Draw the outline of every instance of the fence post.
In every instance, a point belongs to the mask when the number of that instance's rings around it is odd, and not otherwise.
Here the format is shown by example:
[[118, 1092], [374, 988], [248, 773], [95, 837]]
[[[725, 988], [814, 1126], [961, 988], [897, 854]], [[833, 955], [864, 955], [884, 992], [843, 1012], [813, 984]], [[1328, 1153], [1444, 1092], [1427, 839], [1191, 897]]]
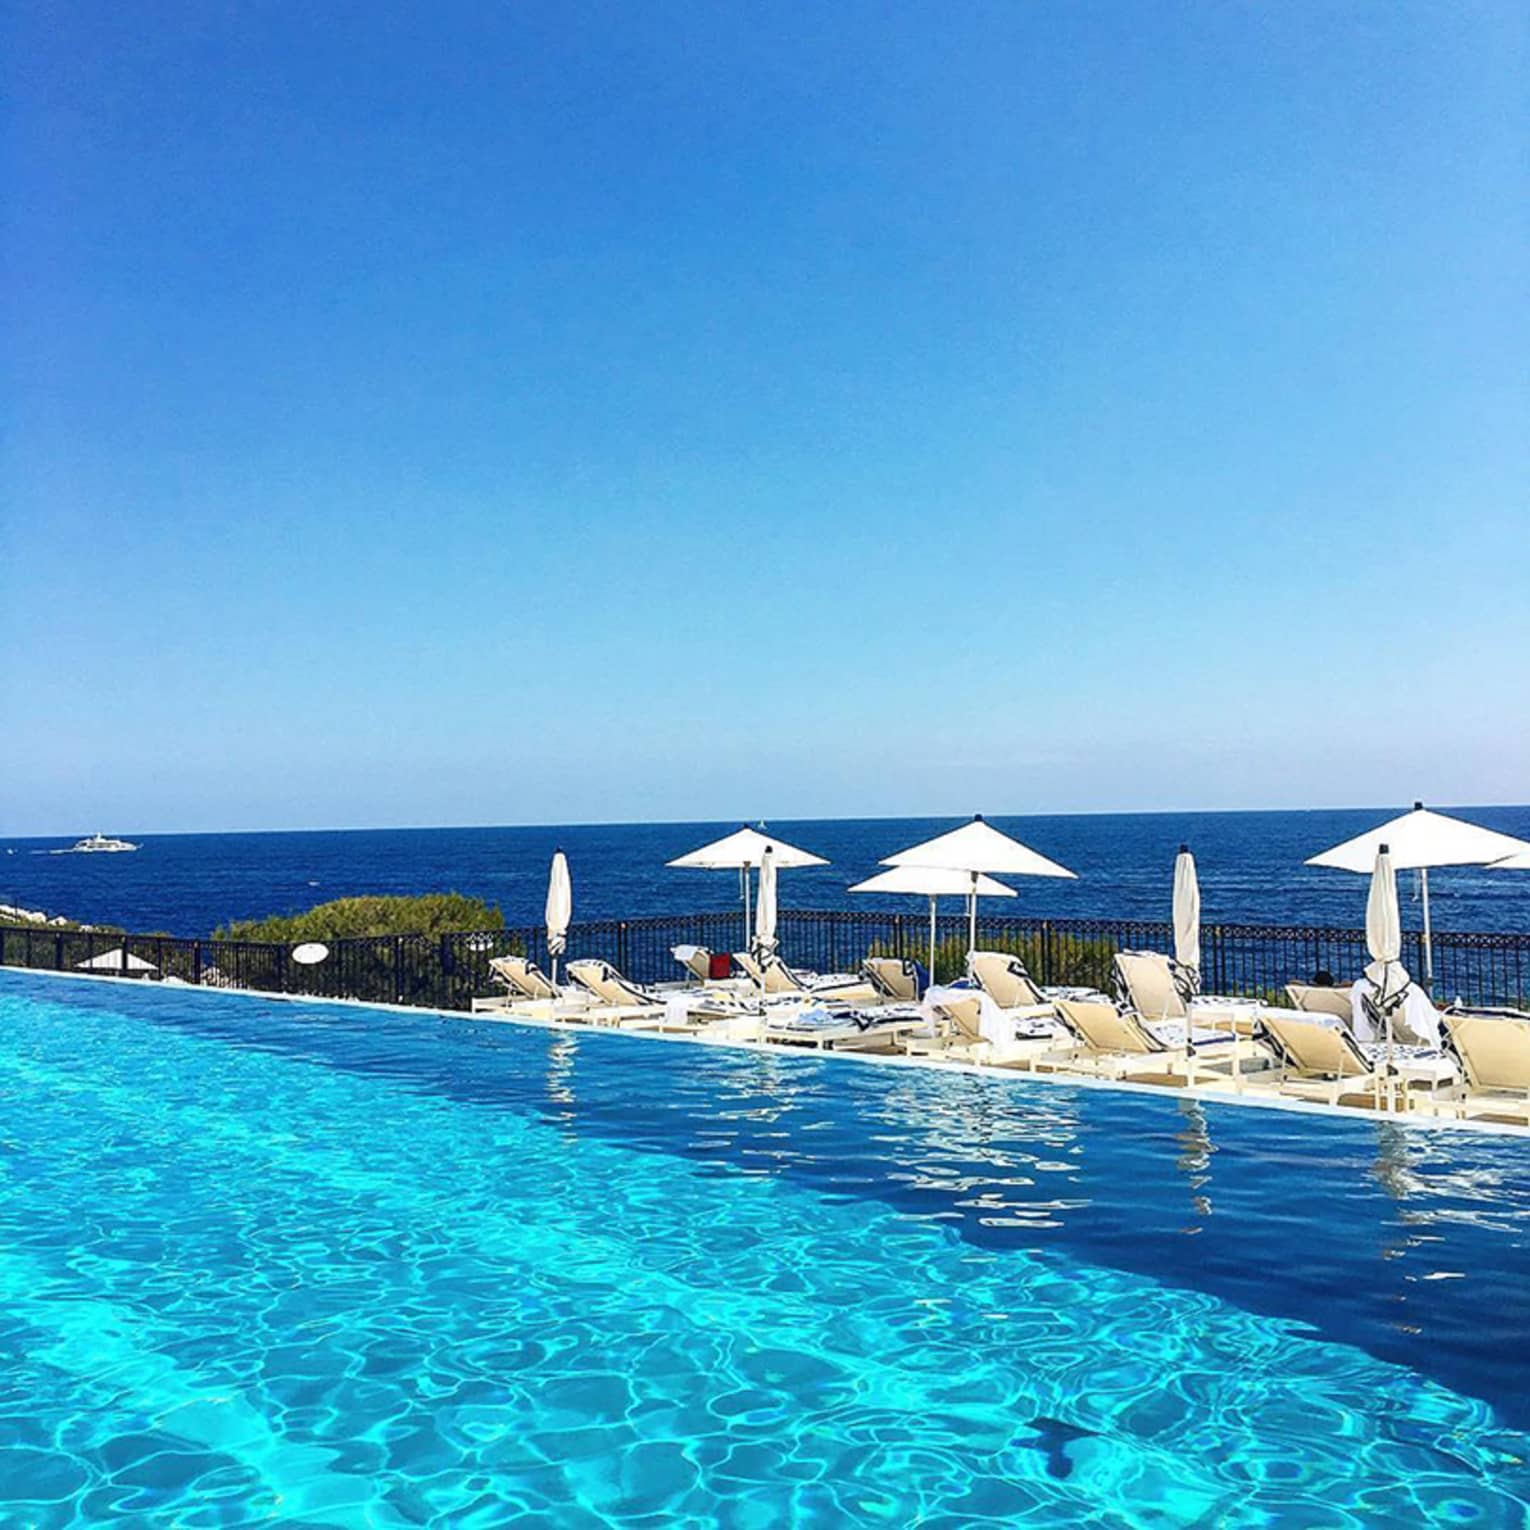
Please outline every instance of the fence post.
[[449, 1001], [449, 980], [452, 964], [451, 936], [444, 933], [439, 937], [438, 958], [438, 980], [436, 986], [436, 1008], [449, 1008], [454, 1007]]
[[403, 937], [396, 934], [393, 938], [393, 973], [394, 1003], [403, 1003]]
[[629, 963], [628, 940], [628, 926], [626, 921], [618, 921], [616, 935], [616, 951], [617, 959], [615, 965], [620, 972], [627, 973]]
[[200, 986], [202, 979], [202, 944], [200, 939], [195, 939], [192, 943], [192, 956], [191, 961], [192, 981], [194, 985]]

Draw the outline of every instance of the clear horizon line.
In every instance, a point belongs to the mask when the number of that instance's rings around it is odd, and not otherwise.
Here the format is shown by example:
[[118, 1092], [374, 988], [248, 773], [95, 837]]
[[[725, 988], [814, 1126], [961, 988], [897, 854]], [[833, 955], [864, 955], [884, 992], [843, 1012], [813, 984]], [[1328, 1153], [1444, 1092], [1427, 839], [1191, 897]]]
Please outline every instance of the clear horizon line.
[[[959, 823], [972, 818], [972, 813], [909, 813], [895, 814], [845, 815], [767, 815], [755, 818], [740, 817], [558, 820], [551, 819], [517, 823], [458, 822], [414, 824], [292, 825], [279, 828], [159, 829], [133, 828], [114, 830], [114, 834], [156, 838], [238, 835], [399, 833], [548, 829], [678, 827], [770, 823], [806, 824], [829, 823], [865, 823], [950, 820]], [[1105, 808], [1067, 811], [984, 812], [983, 816], [1000, 820], [1024, 820], [1114, 817], [1227, 816], [1303, 813], [1408, 811], [1414, 801], [1403, 803], [1201, 809], [1181, 807], [1130, 809]], [[1444, 804], [1426, 799], [1425, 805], [1447, 811], [1522, 808], [1530, 804], [1486, 802]], [[11, 842], [80, 838], [79, 829], [54, 832], [4, 833], [0, 838]]]

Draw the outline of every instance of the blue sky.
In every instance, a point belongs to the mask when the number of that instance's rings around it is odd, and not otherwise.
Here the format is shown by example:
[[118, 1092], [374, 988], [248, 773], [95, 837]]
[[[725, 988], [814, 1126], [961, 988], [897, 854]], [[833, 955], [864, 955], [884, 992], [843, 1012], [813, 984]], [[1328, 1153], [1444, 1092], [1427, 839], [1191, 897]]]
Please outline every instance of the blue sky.
[[3, 832], [1118, 809], [1523, 800], [1530, 748], [1526, 94], [1530, 23], [1520, 4], [1267, 6], [1087, 4], [573, 5], [60, 7], [23, 0], [6, 8], [0, 573]]

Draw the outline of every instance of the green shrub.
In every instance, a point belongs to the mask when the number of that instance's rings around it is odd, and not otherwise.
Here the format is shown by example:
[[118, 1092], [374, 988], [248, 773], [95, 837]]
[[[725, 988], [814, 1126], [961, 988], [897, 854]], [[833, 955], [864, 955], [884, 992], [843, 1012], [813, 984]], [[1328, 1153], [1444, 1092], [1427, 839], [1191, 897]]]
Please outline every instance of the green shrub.
[[442, 934], [503, 929], [504, 919], [498, 907], [459, 893], [434, 893], [417, 896], [358, 896], [329, 901], [303, 912], [251, 920], [234, 921], [214, 931], [216, 940], [285, 943], [410, 934]]
[[[1036, 982], [1093, 987], [1107, 993], [1111, 991], [1114, 944], [1107, 939], [1052, 932], [1046, 942], [1051, 961], [1043, 962], [1043, 938], [1038, 932], [1019, 935], [984, 933], [980, 928], [977, 948], [1018, 955]], [[934, 982], [946, 984], [964, 975], [968, 946], [966, 934], [942, 938], [936, 944]], [[926, 963], [929, 959], [928, 943], [909, 940], [901, 953], [888, 941], [873, 942], [872, 955], [905, 955]]]

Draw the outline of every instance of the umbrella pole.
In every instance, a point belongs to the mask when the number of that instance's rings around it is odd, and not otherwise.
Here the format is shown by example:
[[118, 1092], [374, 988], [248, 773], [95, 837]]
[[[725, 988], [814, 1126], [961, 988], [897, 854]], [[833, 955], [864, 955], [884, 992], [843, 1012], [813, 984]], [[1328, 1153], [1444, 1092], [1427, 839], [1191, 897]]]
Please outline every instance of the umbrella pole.
[[929, 957], [928, 982], [932, 985], [936, 982], [935, 969], [937, 938], [937, 896], [931, 895], [930, 902]]
[[976, 949], [977, 888], [977, 873], [973, 872], [972, 876], [971, 891], [969, 895], [969, 958], [972, 951]]
[[1386, 1017], [1387, 1025], [1387, 1043], [1386, 1056], [1387, 1078], [1386, 1082], [1387, 1112], [1392, 1113], [1395, 1108], [1395, 1098], [1393, 1064], [1393, 1046], [1394, 1042], [1393, 1009], [1388, 1009]]
[[1427, 867], [1421, 867], [1420, 874], [1423, 920], [1423, 946], [1425, 987], [1432, 992], [1433, 977], [1432, 958], [1432, 938], [1429, 894], [1428, 871]]
[[742, 890], [744, 933], [742, 949], [746, 951], [752, 950], [752, 924], [750, 898], [749, 866], [746, 862], [740, 867]]

